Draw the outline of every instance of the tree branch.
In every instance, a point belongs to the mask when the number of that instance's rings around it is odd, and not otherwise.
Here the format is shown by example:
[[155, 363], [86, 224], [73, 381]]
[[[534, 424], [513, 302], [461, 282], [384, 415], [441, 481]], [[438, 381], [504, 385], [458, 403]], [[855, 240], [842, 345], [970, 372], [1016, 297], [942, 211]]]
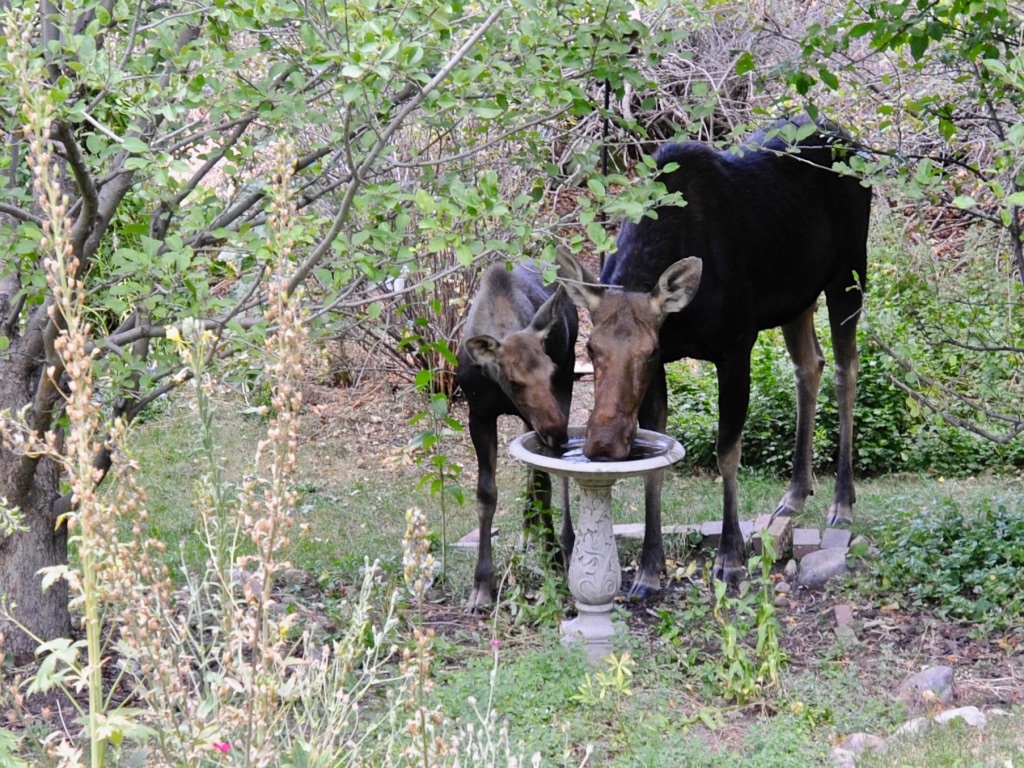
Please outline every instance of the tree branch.
[[292, 294], [330, 250], [336, 237], [340, 234], [345, 223], [357, 192], [365, 175], [410, 114], [420, 105], [425, 98], [443, 82], [475, 46], [488, 29], [496, 23], [506, 7], [503, 3], [495, 9], [465, 41], [444, 66], [420, 91], [410, 98], [388, 125], [356, 169], [331, 227], [318, 245], [296, 269], [288, 283], [287, 293]]

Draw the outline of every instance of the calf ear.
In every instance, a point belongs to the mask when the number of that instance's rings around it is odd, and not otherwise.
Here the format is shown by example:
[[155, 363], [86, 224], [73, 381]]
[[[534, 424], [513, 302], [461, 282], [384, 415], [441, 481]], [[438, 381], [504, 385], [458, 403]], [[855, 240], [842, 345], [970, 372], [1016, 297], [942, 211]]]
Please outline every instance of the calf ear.
[[565, 295], [564, 287], [560, 284], [556, 290], [537, 310], [530, 324], [530, 329], [543, 341], [547, 336], [553, 326], [561, 319], [559, 310]]
[[673, 264], [664, 271], [651, 295], [651, 304], [654, 309], [664, 314], [668, 314], [680, 311], [691, 302], [699, 287], [702, 273], [702, 260], [695, 257], [689, 257]]
[[562, 247], [557, 247], [556, 252], [556, 262], [559, 268], [559, 277], [569, 296], [577, 306], [594, 311], [599, 304], [605, 292], [605, 286], [599, 285], [599, 280], [592, 275], [575, 257]]
[[501, 342], [489, 335], [480, 335], [471, 337], [463, 343], [471, 359], [476, 363], [484, 367], [497, 363], [501, 352]]

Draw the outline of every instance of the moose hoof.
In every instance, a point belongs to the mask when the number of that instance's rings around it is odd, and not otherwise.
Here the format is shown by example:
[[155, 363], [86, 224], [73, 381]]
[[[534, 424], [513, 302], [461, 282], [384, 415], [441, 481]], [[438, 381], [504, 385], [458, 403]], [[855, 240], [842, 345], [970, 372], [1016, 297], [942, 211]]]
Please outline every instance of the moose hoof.
[[716, 559], [712, 572], [712, 577], [716, 580], [722, 581], [729, 585], [736, 585], [745, 577], [746, 573], [745, 569], [738, 560], [731, 561], [719, 555]]
[[478, 614], [483, 612], [494, 603], [492, 591], [489, 586], [485, 587], [479, 585], [474, 588], [467, 601], [465, 606], [468, 613], [473, 614]]
[[834, 504], [830, 509], [826, 521], [828, 527], [846, 527], [852, 524], [853, 520], [852, 508], [847, 505]]
[[653, 584], [642, 574], [639, 573], [631, 586], [627, 596], [630, 601], [640, 601], [656, 595], [660, 593], [660, 579], [657, 579]]
[[784, 502], [780, 502], [772, 514], [772, 519], [779, 517], [789, 517], [797, 513], [798, 510], [796, 510]]

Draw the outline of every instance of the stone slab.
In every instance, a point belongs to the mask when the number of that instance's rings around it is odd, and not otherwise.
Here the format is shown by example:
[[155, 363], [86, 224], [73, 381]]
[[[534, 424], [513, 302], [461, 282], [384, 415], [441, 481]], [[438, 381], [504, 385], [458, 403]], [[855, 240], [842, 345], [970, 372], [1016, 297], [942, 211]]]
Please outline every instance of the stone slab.
[[849, 547], [851, 538], [851, 531], [847, 529], [835, 528], [827, 528], [822, 535], [820, 549], [845, 548]]
[[820, 532], [816, 529], [797, 528], [793, 531], [792, 550], [794, 559], [801, 560], [804, 556], [820, 549], [821, 539]]
[[615, 537], [620, 539], [643, 540], [645, 533], [645, 523], [631, 523], [629, 524], [617, 524], [613, 525], [613, 529]]
[[720, 545], [722, 530], [722, 521], [707, 521], [701, 524], [701, 532], [704, 537], [703, 546], [710, 548], [716, 548]]
[[751, 521], [741, 521], [739, 522], [742, 538], [745, 544], [749, 544], [755, 529], [755, 523]]
[[[645, 535], [645, 523], [629, 523], [627, 524], [617, 524], [613, 525], [613, 531], [616, 538], [642, 541]], [[680, 524], [676, 525], [663, 526], [662, 530], [663, 538], [669, 538], [675, 536], [686, 536], [691, 532], [700, 528], [700, 524]]]
[[[785, 554], [792, 546], [793, 534], [793, 525], [791, 517], [780, 516], [770, 523], [767, 529], [775, 544], [776, 558], [780, 559], [784, 558]], [[757, 527], [759, 522], [755, 521], [754, 526], [755, 530], [751, 540], [754, 553], [760, 555], [762, 551], [762, 537], [760, 531]]]
[[853, 620], [853, 608], [849, 605], [841, 604], [834, 607], [834, 613], [837, 625], [840, 626], [847, 626], [851, 624]]
[[[477, 549], [479, 544], [479, 528], [475, 528], [460, 539], [451, 545], [455, 548], [466, 549]], [[492, 527], [491, 536], [492, 541], [497, 538], [500, 532], [500, 528]]]

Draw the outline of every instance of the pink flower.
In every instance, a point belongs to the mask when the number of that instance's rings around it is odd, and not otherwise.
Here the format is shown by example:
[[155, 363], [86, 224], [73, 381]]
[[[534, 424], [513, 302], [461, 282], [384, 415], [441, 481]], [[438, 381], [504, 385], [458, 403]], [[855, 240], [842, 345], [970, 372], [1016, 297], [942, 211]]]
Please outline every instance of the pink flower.
[[218, 750], [222, 753], [226, 753], [230, 751], [231, 747], [230, 743], [226, 742], [214, 742], [212, 745], [214, 749]]
[[501, 641], [497, 639], [492, 639], [490, 642], [491, 647], [496, 649], [501, 647]]

